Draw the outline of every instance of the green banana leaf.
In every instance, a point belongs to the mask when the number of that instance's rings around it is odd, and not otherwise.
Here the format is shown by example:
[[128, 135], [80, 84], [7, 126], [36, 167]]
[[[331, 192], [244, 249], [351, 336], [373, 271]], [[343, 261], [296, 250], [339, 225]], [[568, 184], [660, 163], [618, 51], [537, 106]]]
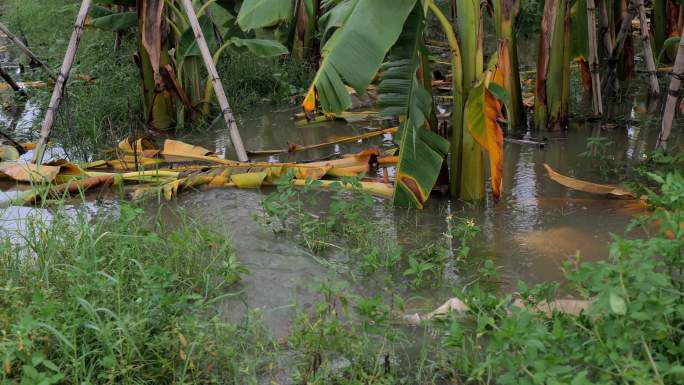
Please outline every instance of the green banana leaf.
[[[181, 55], [181, 57], [188, 57], [199, 56], [201, 55], [194, 32], [190, 26], [188, 26], [181, 36], [178, 46], [178, 51]], [[202, 15], [198, 20], [206, 41], [210, 48], [214, 46], [215, 40], [212, 23], [210, 19], [206, 15]]]
[[243, 30], [249, 30], [273, 26], [280, 22], [289, 20], [292, 16], [292, 2], [288, 0], [244, 0], [237, 17], [237, 22]]
[[322, 49], [323, 60], [310, 88], [303, 106], [306, 111], [311, 112], [315, 109], [317, 95], [324, 110], [329, 112], [338, 113], [351, 106], [351, 99], [345, 86], [346, 83], [360, 94], [364, 92], [376, 74], [387, 53], [397, 40], [402, 31], [404, 23], [416, 3], [416, 0], [358, 0], [351, 11], [345, 24], [336, 30]]
[[321, 40], [324, 44], [329, 39], [336, 29], [342, 27], [349, 17], [349, 16], [359, 0], [345, 0], [332, 8], [321, 16], [318, 21], [318, 28], [322, 36]]
[[263, 39], [243, 39], [236, 37], [230, 39], [234, 47], [246, 49], [253, 54], [259, 57], [272, 57], [288, 54], [288, 49], [278, 41]]
[[138, 17], [136, 12], [119, 12], [99, 17], [93, 18], [89, 21], [88, 26], [104, 30], [116, 32], [121, 32], [137, 26], [138, 22]]
[[426, 125], [432, 108], [432, 95], [419, 81], [418, 72], [421, 62], [421, 55], [425, 53], [423, 39], [423, 32], [425, 25], [422, 7], [418, 4], [406, 21], [402, 33], [390, 53], [390, 61], [383, 65], [377, 90], [378, 104], [384, 114], [401, 115], [403, 122], [398, 133], [400, 150], [395, 181], [393, 201], [396, 206], [422, 208], [429, 196], [438, 176], [445, 157], [449, 149], [448, 141], [428, 129]]

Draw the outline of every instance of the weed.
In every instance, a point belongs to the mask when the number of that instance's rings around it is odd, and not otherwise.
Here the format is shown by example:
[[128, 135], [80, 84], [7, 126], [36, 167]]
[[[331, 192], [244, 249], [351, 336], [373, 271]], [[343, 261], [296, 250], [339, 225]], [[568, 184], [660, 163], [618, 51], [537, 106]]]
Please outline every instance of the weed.
[[235, 285], [247, 271], [236, 259], [228, 242], [220, 236], [181, 216], [177, 226], [170, 227], [138, 208], [122, 205], [118, 211], [91, 220], [80, 211], [75, 214], [57, 210], [49, 223], [29, 219], [21, 237], [0, 244], [0, 279], [3, 283], [0, 312], [0, 359], [3, 363], [0, 383], [44, 384], [63, 383], [95, 384], [116, 383], [243, 383], [255, 380], [262, 371], [275, 349], [256, 321], [249, 316], [244, 324], [227, 324], [220, 321], [217, 306], [223, 298], [235, 295]]
[[598, 136], [593, 136], [588, 138], [585, 152], [580, 153], [580, 157], [584, 157], [592, 161], [592, 165], [597, 169], [603, 178], [618, 174], [619, 167], [611, 149], [613, 142], [608, 139], [609, 138]]

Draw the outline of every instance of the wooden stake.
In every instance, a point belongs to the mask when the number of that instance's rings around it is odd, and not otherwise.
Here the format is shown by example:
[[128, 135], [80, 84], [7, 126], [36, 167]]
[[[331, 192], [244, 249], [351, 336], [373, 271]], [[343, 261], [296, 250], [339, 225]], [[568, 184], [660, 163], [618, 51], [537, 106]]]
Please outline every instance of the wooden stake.
[[592, 92], [593, 112], [595, 116], [600, 116], [603, 114], [601, 88], [599, 68], [598, 60], [597, 41], [595, 2], [594, 0], [586, 0], [588, 28], [589, 52], [589, 65], [592, 83]]
[[213, 59], [208, 47], [194, 10], [191, 0], [181, 0], [193, 31], [204, 62], [208, 72], [212, 80], [214, 90], [220, 106], [239, 160], [246, 163], [249, 160], [246, 152], [234, 117], [220, 79], [214, 64]]
[[646, 16], [643, 0], [635, 0], [638, 11], [640, 22], [640, 27], [644, 53], [649, 77], [650, 92], [651, 96], [656, 96], [660, 94], [660, 89], [657, 76], [655, 61], [650, 39], [650, 24]]
[[86, 18], [92, 0], [83, 0], [74, 27], [67, 49], [59, 75], [57, 78], [50, 102], [46, 111], [44, 119], [42, 123], [40, 137], [36, 147], [33, 163], [41, 164], [50, 135], [63, 93], [73, 62], [83, 31]]
[[674, 117], [680, 94], [682, 79], [684, 79], [684, 39], [680, 39], [680, 44], [677, 53], [671, 76], [672, 76], [668, 90], [665, 106], [663, 112], [661, 131], [658, 137], [656, 148], [667, 148], [667, 141], [671, 132]]
[[11, 41], [25, 54], [34, 61], [40, 65], [45, 71], [49, 77], [55, 81], [57, 81], [57, 77], [51, 69], [42, 61], [12, 33], [9, 30], [4, 24], [0, 23], [0, 32], [4, 33], [8, 38]]

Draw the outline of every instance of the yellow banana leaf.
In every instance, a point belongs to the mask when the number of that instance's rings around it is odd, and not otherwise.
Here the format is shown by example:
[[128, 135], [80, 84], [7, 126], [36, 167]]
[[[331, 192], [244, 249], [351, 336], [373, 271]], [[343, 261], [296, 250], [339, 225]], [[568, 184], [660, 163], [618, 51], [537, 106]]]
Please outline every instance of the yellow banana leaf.
[[216, 154], [209, 150], [205, 148], [180, 141], [168, 139], [164, 143], [162, 153], [168, 156], [171, 155], [182, 155], [205, 156], [209, 156], [216, 157]]
[[633, 193], [616, 185], [600, 184], [593, 183], [562, 175], [553, 170], [548, 164], [543, 164], [551, 179], [560, 184], [571, 189], [594, 194], [607, 195], [614, 197], [620, 198], [635, 199], [636, 197]]
[[466, 103], [465, 112], [465, 119], [466, 125], [474, 140], [488, 152], [489, 157], [492, 192], [493, 196], [497, 199], [501, 196], [503, 176], [503, 130], [500, 124], [504, 119], [502, 111], [503, 109], [503, 103], [492, 94], [489, 89], [485, 86], [485, 82], [481, 82], [471, 90]]
[[39, 165], [28, 163], [6, 162], [0, 162], [0, 178], [5, 177], [21, 182], [50, 182], [54, 180], [60, 171], [60, 166]]
[[138, 139], [135, 143], [135, 152], [134, 149], [133, 143], [130, 138], [126, 138], [119, 142], [118, 149], [125, 154], [132, 154], [136, 152], [141, 155], [147, 157], [153, 157], [157, 155], [159, 151], [152, 142], [148, 139], [144, 138]]
[[264, 183], [268, 174], [267, 172], [255, 172], [253, 173], [245, 173], [233, 175], [230, 176], [231, 181], [239, 188], [249, 188], [253, 189], [256, 188], [260, 188]]

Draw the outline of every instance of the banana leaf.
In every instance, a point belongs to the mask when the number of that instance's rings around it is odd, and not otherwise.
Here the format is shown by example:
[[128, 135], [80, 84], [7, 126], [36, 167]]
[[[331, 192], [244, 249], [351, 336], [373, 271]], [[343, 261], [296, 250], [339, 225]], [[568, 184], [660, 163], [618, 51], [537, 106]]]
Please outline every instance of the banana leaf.
[[138, 17], [136, 12], [120, 12], [91, 19], [86, 25], [99, 29], [116, 32], [123, 32], [136, 26], [138, 22]]
[[288, 49], [278, 41], [266, 39], [244, 39], [236, 37], [230, 39], [233, 46], [238, 48], [243, 48], [255, 55], [259, 57], [271, 57], [284, 55], [288, 53]]
[[[469, 94], [465, 109], [465, 124], [475, 141], [488, 152], [489, 158], [492, 193], [495, 199], [501, 197], [503, 176], [503, 129], [500, 122], [504, 120], [503, 113], [503, 103], [495, 97], [493, 93], [485, 86], [485, 82], [481, 82], [473, 88]], [[504, 90], [500, 87], [499, 91]]]
[[237, 22], [243, 30], [249, 30], [273, 26], [282, 21], [286, 21], [290, 19], [292, 14], [292, 2], [288, 0], [244, 0], [237, 17]]
[[352, 102], [344, 84], [350, 85], [359, 95], [364, 92], [374, 77], [388, 52], [400, 36], [406, 19], [416, 4], [416, 0], [359, 0], [353, 7], [345, 24], [336, 30], [322, 49], [323, 60], [311, 85], [303, 104], [304, 110], [310, 113], [315, 110], [317, 97], [324, 111], [338, 113], [349, 107]]
[[432, 96], [418, 81], [418, 70], [421, 64], [421, 56], [426, 52], [423, 45], [423, 33], [425, 22], [422, 7], [417, 5], [406, 21], [402, 33], [390, 53], [390, 61], [383, 65], [380, 77], [380, 83], [377, 88], [378, 104], [385, 114], [401, 116], [403, 121], [398, 133], [400, 149], [393, 198], [394, 204], [398, 206], [422, 208], [427, 200], [436, 181], [444, 159], [449, 149], [449, 142], [428, 129], [427, 124], [432, 107]]

